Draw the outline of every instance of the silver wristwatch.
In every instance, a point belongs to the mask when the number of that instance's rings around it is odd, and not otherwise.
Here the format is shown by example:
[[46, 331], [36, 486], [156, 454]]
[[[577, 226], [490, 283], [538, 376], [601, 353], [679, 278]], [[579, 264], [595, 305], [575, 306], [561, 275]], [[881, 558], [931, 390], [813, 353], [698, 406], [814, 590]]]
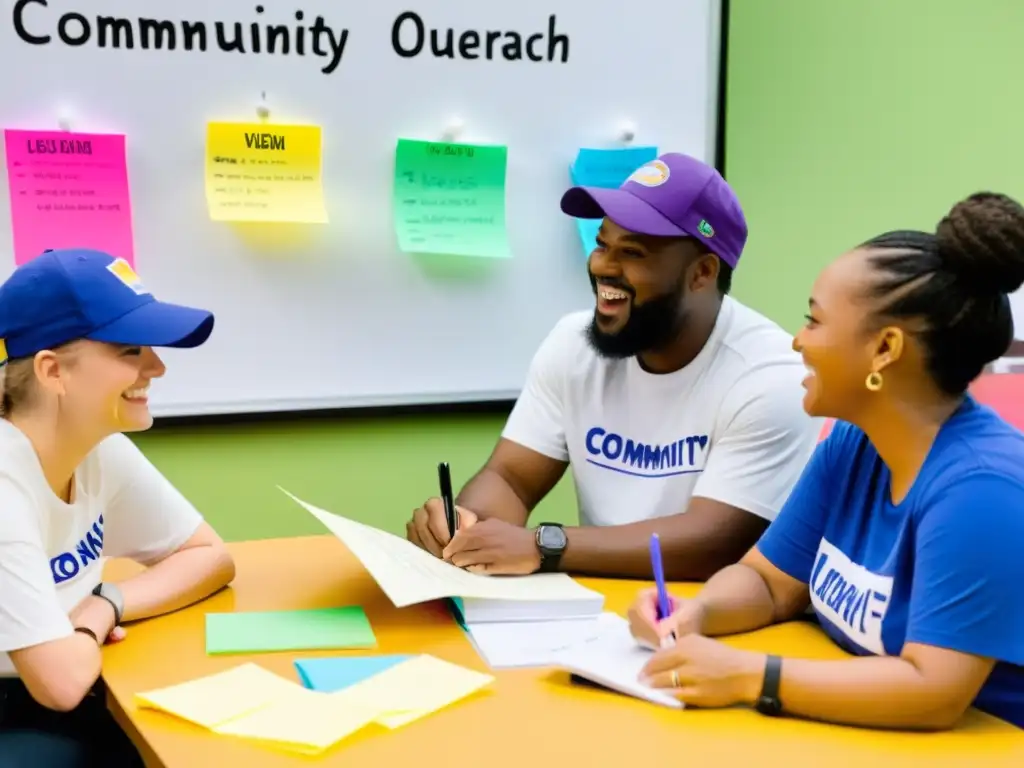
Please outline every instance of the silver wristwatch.
[[114, 583], [100, 582], [94, 589], [92, 594], [101, 598], [109, 602], [113, 608], [115, 613], [115, 626], [120, 625], [124, 609], [124, 600], [121, 590]]

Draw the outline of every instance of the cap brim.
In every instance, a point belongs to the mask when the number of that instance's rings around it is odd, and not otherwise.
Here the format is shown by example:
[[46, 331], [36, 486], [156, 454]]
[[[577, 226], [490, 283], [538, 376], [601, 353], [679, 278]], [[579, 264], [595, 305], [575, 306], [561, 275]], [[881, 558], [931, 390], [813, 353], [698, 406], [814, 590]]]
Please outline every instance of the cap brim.
[[627, 191], [620, 189], [588, 187], [573, 187], [564, 194], [561, 200], [561, 208], [564, 213], [575, 218], [594, 219], [606, 217], [619, 226], [636, 234], [669, 237], [690, 236], [690, 234], [676, 225], [649, 204]]
[[214, 324], [214, 315], [209, 311], [157, 301], [153, 301], [140, 306], [107, 325], [87, 335], [87, 339], [116, 344], [161, 347], [192, 348], [200, 346], [210, 337]]

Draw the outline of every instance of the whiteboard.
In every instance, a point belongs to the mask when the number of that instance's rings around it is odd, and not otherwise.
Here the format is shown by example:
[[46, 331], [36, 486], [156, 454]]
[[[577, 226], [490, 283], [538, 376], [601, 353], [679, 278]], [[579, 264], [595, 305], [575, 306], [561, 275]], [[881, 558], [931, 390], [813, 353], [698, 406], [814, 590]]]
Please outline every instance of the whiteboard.
[[[559, 198], [569, 183], [568, 167], [578, 148], [617, 146], [624, 124], [633, 124], [636, 143], [687, 153], [712, 163], [715, 156], [720, 20], [719, 0], [523, 0], [489, 3], [467, 0], [349, 3], [326, 0], [8, 0], [0, 26], [0, 61], [11, 76], [0, 79], [0, 126], [10, 128], [126, 133], [137, 270], [156, 297], [212, 309], [217, 323], [209, 343], [196, 350], [166, 350], [167, 375], [152, 386], [152, 410], [157, 417], [509, 399], [518, 396], [532, 354], [560, 315], [593, 304], [575, 223], [559, 211]], [[506, 213], [511, 259], [415, 258], [399, 251], [391, 215], [395, 144], [398, 138], [441, 139], [452, 122], [462, 122], [460, 141], [508, 145]], [[263, 97], [272, 121], [323, 126], [325, 194], [330, 223], [270, 234], [210, 221], [204, 197], [204, 136], [208, 120], [252, 121]], [[557, 33], [568, 37], [568, 61], [558, 43], [554, 61], [442, 58], [431, 55], [429, 30], [499, 32], [541, 33], [534, 50], [546, 57], [551, 16]], [[217, 21], [249, 34], [250, 25], [289, 24], [290, 54], [222, 52], [216, 48]], [[394, 21], [412, 9], [425, 26], [425, 44], [418, 56], [399, 56], [392, 43]], [[345, 45], [333, 71], [330, 57], [312, 53], [317, 21]], [[182, 20], [207, 29], [207, 50], [183, 50]], [[133, 33], [133, 48], [114, 47], [115, 21], [123, 18]], [[157, 48], [156, 28], [165, 19], [176, 28], [176, 48], [169, 51], [167, 32]], [[406, 48], [415, 43], [415, 21], [405, 18], [398, 40]], [[10, 253], [10, 216], [0, 216], [0, 239]], [[68, 13], [80, 13], [91, 29], [85, 38], [81, 19], [61, 20]], [[295, 53], [298, 26], [303, 26], [303, 56]], [[4, 279], [15, 263], [10, 255], [0, 266]], [[26, 43], [14, 25], [20, 7]], [[61, 43], [60, 29], [79, 46]]]

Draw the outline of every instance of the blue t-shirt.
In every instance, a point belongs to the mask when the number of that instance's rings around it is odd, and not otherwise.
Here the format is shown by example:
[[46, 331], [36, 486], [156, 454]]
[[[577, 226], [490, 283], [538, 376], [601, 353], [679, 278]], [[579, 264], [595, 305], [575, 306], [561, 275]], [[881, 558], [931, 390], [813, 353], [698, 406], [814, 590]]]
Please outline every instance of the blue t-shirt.
[[940, 430], [912, 488], [900, 504], [891, 503], [890, 472], [863, 431], [841, 422], [817, 449], [783, 509], [757, 545], [761, 553], [780, 570], [809, 585], [812, 604], [824, 630], [839, 646], [857, 655], [900, 655], [904, 643], [922, 643], [998, 660], [973, 704], [979, 709], [1024, 728], [1024, 434], [969, 397]]

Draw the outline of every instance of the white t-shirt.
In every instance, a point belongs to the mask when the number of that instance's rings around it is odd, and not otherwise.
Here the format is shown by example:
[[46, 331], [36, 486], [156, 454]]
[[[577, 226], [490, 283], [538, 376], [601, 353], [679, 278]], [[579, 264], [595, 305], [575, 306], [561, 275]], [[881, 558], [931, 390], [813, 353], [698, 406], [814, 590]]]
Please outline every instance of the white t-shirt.
[[772, 321], [726, 296], [714, 329], [704, 348], [690, 364], [670, 374], [644, 372], [636, 358], [611, 360], [598, 356], [584, 335], [593, 315], [591, 310], [568, 314], [557, 323], [532, 359], [526, 383], [504, 428], [503, 437], [557, 460], [569, 462], [577, 491], [581, 525], [617, 525], [685, 512], [693, 495], [716, 500], [748, 511], [770, 521], [777, 515], [814, 449], [823, 423], [808, 416], [802, 406], [805, 365], [791, 347], [792, 337]]
[[86, 458], [75, 473], [72, 504], [66, 504], [56, 496], [46, 482], [39, 460], [28, 438], [8, 421], [0, 418], [0, 676], [16, 675], [7, 652], [66, 637], [74, 631], [67, 614], [99, 584], [106, 557], [128, 557], [148, 566], [176, 550], [193, 535], [203, 520], [200, 514], [145, 457], [127, 437], [118, 433], [101, 442]]

